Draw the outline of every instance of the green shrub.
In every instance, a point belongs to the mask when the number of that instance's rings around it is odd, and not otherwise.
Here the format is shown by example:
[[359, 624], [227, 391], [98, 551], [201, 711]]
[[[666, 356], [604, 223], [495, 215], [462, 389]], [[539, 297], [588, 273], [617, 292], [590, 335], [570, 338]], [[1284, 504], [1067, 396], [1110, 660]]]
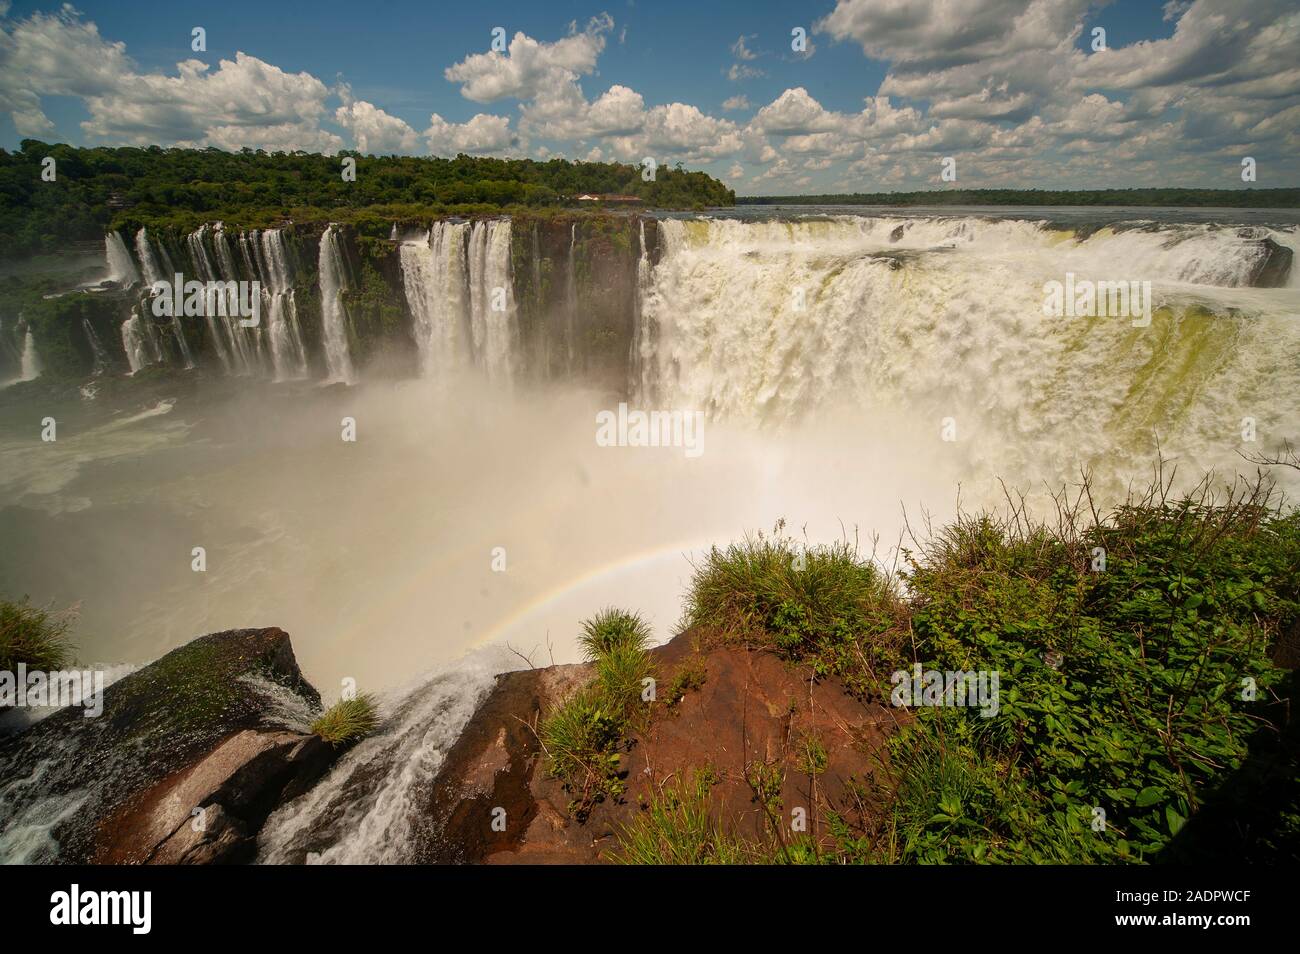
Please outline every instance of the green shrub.
[[[1157, 490], [1100, 518], [1079, 519], [1078, 511], [1063, 510], [1054, 529], [1027, 525], [1021, 516], [961, 518], [912, 559], [908, 575], [917, 658], [928, 669], [997, 671], [1002, 685], [998, 716], [982, 720], [974, 710], [924, 708], [889, 744], [891, 777], [896, 779], [891, 822], [892, 861], [1148, 861], [1166, 848], [1212, 793], [1246, 762], [1263, 707], [1283, 675], [1268, 658], [1277, 634], [1300, 619], [1297, 585], [1300, 523], [1271, 509], [1269, 493], [1255, 486], [1218, 503], [1206, 491], [1173, 501]], [[1243, 689], [1256, 687], [1257, 703]]]
[[569, 810], [582, 821], [595, 804], [607, 797], [620, 797], [626, 788], [619, 775], [620, 757], [617, 750], [624, 740], [626, 723], [619, 710], [607, 705], [598, 686], [590, 686], [580, 690], [559, 707], [543, 722], [540, 737], [550, 773], [564, 782], [567, 790], [573, 795]]
[[584, 820], [597, 802], [622, 796], [626, 787], [620, 774], [621, 758], [619, 751], [648, 710], [642, 698], [643, 680], [652, 675], [654, 668], [645, 648], [650, 638], [649, 628], [639, 615], [609, 607], [583, 623], [580, 640], [595, 668], [595, 679], [556, 708], [543, 722], [538, 736], [546, 754], [549, 773], [562, 780], [573, 797], [568, 809], [580, 820]]
[[351, 699], [339, 700], [312, 723], [311, 731], [326, 741], [337, 746], [352, 743], [372, 733], [379, 725], [378, 710], [374, 699], [370, 694], [362, 693]]

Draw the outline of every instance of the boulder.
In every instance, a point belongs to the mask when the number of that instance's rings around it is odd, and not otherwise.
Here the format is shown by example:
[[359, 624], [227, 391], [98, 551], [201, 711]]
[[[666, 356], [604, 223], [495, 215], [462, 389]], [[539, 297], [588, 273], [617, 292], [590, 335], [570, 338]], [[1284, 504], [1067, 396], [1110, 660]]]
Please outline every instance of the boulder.
[[[323, 772], [334, 756], [330, 747], [305, 731], [321, 699], [299, 670], [288, 635], [278, 628], [225, 631], [196, 639], [106, 688], [101, 715], [87, 719], [80, 708], [61, 710], [0, 744], [0, 802], [7, 814], [0, 821], [0, 844], [6, 844], [8, 861], [130, 861], [235, 860], [246, 855], [250, 839], [274, 806], [302, 791]], [[201, 808], [204, 829], [190, 823]]]
[[1265, 238], [1259, 241], [1263, 252], [1247, 281], [1248, 286], [1264, 288], [1285, 287], [1288, 283], [1293, 265], [1293, 253], [1291, 249], [1280, 245], [1270, 238]]

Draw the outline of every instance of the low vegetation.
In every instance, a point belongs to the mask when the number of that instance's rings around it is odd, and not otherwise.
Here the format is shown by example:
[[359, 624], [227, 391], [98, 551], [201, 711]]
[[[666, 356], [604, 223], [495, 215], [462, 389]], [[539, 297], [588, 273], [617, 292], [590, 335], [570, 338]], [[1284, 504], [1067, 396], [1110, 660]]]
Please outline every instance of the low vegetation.
[[792, 661], [806, 662], [819, 675], [838, 675], [855, 691], [866, 695], [881, 686], [903, 658], [906, 607], [900, 599], [895, 582], [848, 543], [803, 548], [784, 534], [780, 523], [771, 536], [762, 534], [722, 549], [712, 548], [696, 568], [686, 605], [683, 627], [694, 627], [706, 638], [737, 644], [770, 646]]
[[[1172, 479], [1158, 473], [1149, 490], [1102, 514], [1086, 486], [1059, 497], [1050, 522], [1035, 521], [1022, 499], [997, 512], [966, 514], [904, 550], [899, 579], [892, 580], [847, 546], [803, 549], [777, 534], [714, 551], [696, 568], [686, 620], [714, 638], [768, 649], [824, 675], [836, 675], [865, 699], [889, 702], [891, 668], [998, 673], [1000, 702], [991, 716], [973, 706], [913, 705], [872, 779], [857, 780], [876, 816], [865, 831], [826, 811], [833, 849], [785, 844], [743, 846], [708, 823], [708, 786], [666, 792], [620, 837], [622, 861], [785, 861], [929, 863], [1111, 863], [1186, 860], [1282, 861], [1300, 856], [1300, 769], [1295, 722], [1287, 725], [1298, 681], [1271, 658], [1300, 627], [1300, 510], [1285, 511], [1262, 481], [1213, 493], [1208, 480], [1189, 495], [1172, 494]], [[811, 776], [823, 765], [815, 740], [803, 740], [801, 756]]]
[[670, 865], [749, 864], [774, 860], [762, 846], [727, 833], [710, 815], [710, 790], [715, 780], [707, 770], [701, 770], [689, 781], [679, 781], [666, 786], [652, 798], [648, 807], [617, 833], [619, 845], [611, 854], [611, 860], [624, 864]]
[[653, 665], [647, 652], [650, 630], [641, 616], [612, 608], [602, 611], [583, 624], [580, 640], [588, 662], [594, 663], [595, 678], [564, 702], [542, 722], [539, 735], [551, 775], [562, 780], [572, 799], [569, 809], [578, 819], [585, 819], [595, 805], [607, 798], [619, 798], [625, 791], [620, 754], [649, 711], [645, 697], [645, 680], [653, 675]]
[[47, 672], [64, 669], [72, 660], [72, 649], [68, 641], [68, 632], [73, 618], [70, 612], [55, 613], [23, 602], [0, 600], [0, 671], [16, 672], [19, 664], [25, 664], [28, 669]]
[[378, 708], [372, 695], [362, 693], [350, 699], [339, 700], [312, 723], [311, 731], [327, 742], [337, 746], [354, 743], [372, 733], [379, 725]]

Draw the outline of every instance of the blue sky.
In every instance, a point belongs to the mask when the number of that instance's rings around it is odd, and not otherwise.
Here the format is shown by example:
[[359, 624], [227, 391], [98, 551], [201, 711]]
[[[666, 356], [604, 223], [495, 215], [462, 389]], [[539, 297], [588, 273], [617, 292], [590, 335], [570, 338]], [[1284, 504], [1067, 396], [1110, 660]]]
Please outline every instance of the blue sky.
[[[26, 136], [78, 144], [147, 143], [445, 154], [470, 153], [635, 160], [645, 155], [709, 170], [744, 194], [940, 187], [939, 162], [953, 155], [961, 186], [1102, 187], [1132, 185], [1240, 186], [1240, 157], [1256, 157], [1262, 185], [1296, 185], [1300, 7], [1282, 0], [1094, 3], [1087, 0], [825, 0], [815, 3], [560, 2], [445, 4], [399, 0], [323, 0], [307, 5], [235, 0], [213, 3], [34, 3], [0, 2], [0, 146], [11, 148]], [[793, 26], [808, 30], [810, 51], [800, 56], [789, 48]], [[504, 28], [509, 49], [490, 54], [493, 27]], [[207, 51], [191, 51], [190, 30], [206, 29]], [[1091, 31], [1105, 28], [1107, 50], [1093, 52]]]

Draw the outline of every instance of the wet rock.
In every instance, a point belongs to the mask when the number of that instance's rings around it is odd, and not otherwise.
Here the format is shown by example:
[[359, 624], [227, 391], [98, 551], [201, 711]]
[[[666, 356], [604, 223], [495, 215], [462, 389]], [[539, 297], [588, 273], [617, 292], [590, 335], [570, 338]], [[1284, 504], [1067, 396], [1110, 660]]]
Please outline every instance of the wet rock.
[[151, 787], [101, 823], [96, 863], [227, 863], [251, 860], [256, 851], [256, 834], [273, 809], [307, 790], [327, 770], [335, 755], [333, 748], [317, 736], [300, 732], [247, 730], [236, 733], [200, 760]]
[[0, 826], [9, 861], [86, 862], [100, 857], [147, 861], [162, 842], [178, 831], [177, 820], [207, 799], [247, 825], [260, 824], [266, 801], [285, 798], [308, 783], [324, 753], [302, 733], [321, 699], [300, 672], [287, 633], [271, 628], [226, 631], [198, 638], [106, 688], [100, 716], [86, 719], [81, 708], [64, 709], [0, 745], [0, 803], [6, 810]]
[[1293, 250], [1280, 245], [1271, 239], [1265, 238], [1259, 241], [1263, 253], [1247, 280], [1249, 286], [1262, 288], [1285, 287], [1288, 283], [1293, 265]]

